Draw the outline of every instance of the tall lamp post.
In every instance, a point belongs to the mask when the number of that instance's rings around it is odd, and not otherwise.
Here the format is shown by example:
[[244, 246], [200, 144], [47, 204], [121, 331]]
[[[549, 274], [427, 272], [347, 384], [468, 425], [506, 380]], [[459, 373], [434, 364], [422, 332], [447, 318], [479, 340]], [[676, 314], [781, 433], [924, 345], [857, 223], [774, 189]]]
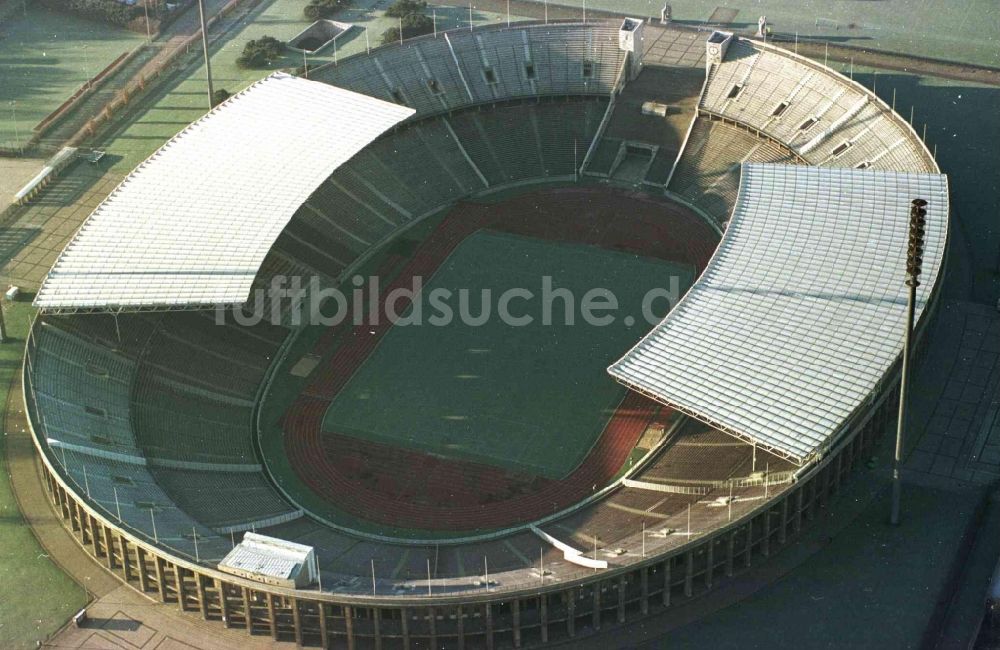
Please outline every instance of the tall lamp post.
[[905, 283], [908, 288], [908, 297], [901, 372], [897, 429], [892, 481], [892, 498], [890, 524], [895, 525], [899, 523], [901, 484], [900, 470], [902, 461], [907, 392], [909, 374], [911, 339], [914, 323], [916, 295], [921, 270], [925, 230], [927, 201], [923, 199], [913, 199], [910, 208], [909, 235], [907, 254], [906, 272], [907, 276]]
[[212, 77], [206, 22], [205, 15], [204, 0], [198, 0], [199, 15], [202, 35], [203, 50], [207, 76], [208, 105], [210, 112], [214, 107], [214, 91]]

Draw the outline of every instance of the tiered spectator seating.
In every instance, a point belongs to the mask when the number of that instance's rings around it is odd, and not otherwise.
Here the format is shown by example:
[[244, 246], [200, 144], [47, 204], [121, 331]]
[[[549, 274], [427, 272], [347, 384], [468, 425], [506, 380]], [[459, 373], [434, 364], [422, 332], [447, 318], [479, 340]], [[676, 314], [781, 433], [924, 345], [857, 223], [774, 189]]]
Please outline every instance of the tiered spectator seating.
[[275, 250], [314, 274], [336, 279], [363, 254], [387, 240], [400, 228], [418, 218], [444, 208], [463, 197], [501, 185], [572, 175], [587, 150], [607, 104], [604, 98], [561, 99], [536, 103], [509, 103], [457, 112], [450, 116], [410, 123], [364, 149], [323, 183], [301, 207], [276, 243]]
[[131, 359], [135, 359], [142, 354], [152, 330], [157, 326], [160, 316], [156, 314], [121, 314], [116, 317], [110, 314], [95, 313], [75, 316], [46, 315], [43, 321], [77, 338]]
[[[934, 165], [907, 127], [888, 109], [862, 88], [808, 61], [743, 40], [731, 43], [725, 62], [712, 68], [701, 106], [705, 110], [743, 123], [766, 133], [778, 141], [786, 144], [814, 165], [905, 171], [933, 171]], [[846, 141], [851, 143], [841, 154], [833, 155]]]
[[129, 424], [130, 411], [129, 394], [137, 368], [134, 362], [97, 344], [75, 336], [42, 319], [33, 334], [36, 353], [30, 357], [31, 368], [30, 379], [47, 437], [63, 443], [132, 456], [141, 455]]
[[100, 506], [112, 521], [120, 519], [126, 527], [135, 530], [160, 543], [195, 558], [195, 535], [197, 535], [198, 558], [218, 562], [231, 548], [230, 540], [219, 535], [178, 508], [173, 500], [155, 481], [144, 465], [112, 460], [83, 453], [58, 449], [53, 451], [57, 461], [65, 466], [65, 472], [76, 485], [80, 494], [89, 495], [90, 501]]
[[252, 402], [227, 399], [223, 396], [166, 379], [155, 369], [145, 369], [139, 374], [133, 396], [132, 419], [135, 433], [140, 447], [148, 458], [166, 461], [213, 464], [257, 464], [251, 437]]
[[328, 65], [311, 72], [311, 78], [414, 108], [418, 113], [412, 120], [473, 105], [518, 98], [610, 93], [625, 57], [618, 45], [616, 28], [604, 25], [552, 24], [503, 28], [477, 28], [474, 32], [455, 31], [443, 36], [413, 39], [401, 45], [380, 48], [366, 55], [358, 55], [336, 65]]
[[280, 497], [261, 472], [194, 471], [187, 469], [171, 469], [154, 467], [150, 470], [157, 483], [178, 507], [200, 523], [210, 528], [224, 532], [234, 529], [246, 530], [273, 524], [275, 519], [297, 516], [298, 512]]
[[696, 205], [721, 224], [728, 220], [735, 202], [739, 186], [740, 166], [742, 162], [772, 162], [786, 164], [796, 164], [796, 159], [777, 145], [756, 137], [743, 129], [720, 122], [698, 117], [669, 185], [669, 190]]
[[[166, 379], [242, 400], [252, 400], [277, 346], [277, 341], [270, 346], [264, 343], [271, 331], [261, 339], [242, 332], [243, 328], [231, 322], [224, 326], [213, 326], [196, 314], [176, 312], [165, 316], [156, 331], [150, 338], [142, 363], [144, 367], [155, 369]], [[273, 327], [262, 323], [258, 328]]]
[[198, 556], [219, 560], [231, 542], [214, 534], [301, 515], [274, 492], [253, 454], [251, 416], [257, 388], [287, 330], [264, 323], [253, 327], [213, 324], [214, 313], [180, 312], [158, 315], [120, 315], [117, 325], [107, 316], [42, 317], [34, 328], [28, 359], [31, 402], [37, 432], [51, 441], [50, 458], [65, 469], [72, 481], [115, 520], [120, 514], [128, 526], [193, 557], [195, 535], [199, 536]]
[[[499, 105], [489, 110], [464, 112], [447, 118], [475, 165], [493, 186], [547, 178], [573, 175], [576, 165], [580, 164], [593, 138], [607, 104], [605, 100], [571, 100], [533, 105]], [[503, 137], [495, 137], [499, 133], [504, 133]]]

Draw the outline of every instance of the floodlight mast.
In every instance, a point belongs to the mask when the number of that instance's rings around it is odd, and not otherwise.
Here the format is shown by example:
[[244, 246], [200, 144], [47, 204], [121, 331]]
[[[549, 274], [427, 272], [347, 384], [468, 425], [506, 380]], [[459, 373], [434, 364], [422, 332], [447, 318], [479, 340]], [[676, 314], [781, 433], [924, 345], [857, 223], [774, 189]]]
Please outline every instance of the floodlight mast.
[[198, 0], [199, 12], [202, 36], [203, 48], [207, 75], [208, 89], [208, 102], [210, 111], [214, 108], [213, 99], [214, 94], [211, 68], [208, 45], [207, 28], [205, 17], [204, 0]]
[[892, 479], [892, 496], [890, 522], [894, 526], [899, 524], [901, 492], [901, 479], [900, 472], [902, 460], [906, 409], [906, 400], [908, 391], [911, 339], [914, 322], [916, 295], [921, 270], [925, 231], [927, 200], [917, 198], [911, 202], [906, 270], [907, 278], [905, 283], [908, 288], [908, 296], [905, 332], [904, 336], [897, 425], [897, 430]]

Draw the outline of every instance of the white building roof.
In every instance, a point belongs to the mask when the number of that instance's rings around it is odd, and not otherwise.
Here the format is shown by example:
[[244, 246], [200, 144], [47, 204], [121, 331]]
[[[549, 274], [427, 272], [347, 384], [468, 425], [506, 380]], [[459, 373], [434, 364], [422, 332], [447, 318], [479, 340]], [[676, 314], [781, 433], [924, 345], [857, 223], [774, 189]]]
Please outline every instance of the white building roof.
[[312, 547], [306, 546], [283, 540], [253, 533], [246, 533], [240, 544], [233, 548], [218, 566], [270, 577], [288, 580], [294, 577], [300, 567], [306, 567], [311, 560]]
[[415, 112], [411, 109], [332, 86], [278, 73], [252, 85], [183, 130], [138, 167], [95, 209], [60, 255], [38, 293], [34, 304], [42, 309], [130, 309], [244, 303], [248, 298], [253, 280], [267, 252], [299, 206], [337, 168], [382, 133]]
[[944, 175], [745, 163], [734, 215], [719, 247], [702, 276], [667, 317], [608, 371], [623, 384], [800, 464], [837, 437], [840, 427], [870, 396], [901, 353], [907, 294], [904, 284], [910, 201], [916, 197], [929, 200], [922, 282], [918, 290], [918, 319], [939, 276], [947, 236], [948, 188]]

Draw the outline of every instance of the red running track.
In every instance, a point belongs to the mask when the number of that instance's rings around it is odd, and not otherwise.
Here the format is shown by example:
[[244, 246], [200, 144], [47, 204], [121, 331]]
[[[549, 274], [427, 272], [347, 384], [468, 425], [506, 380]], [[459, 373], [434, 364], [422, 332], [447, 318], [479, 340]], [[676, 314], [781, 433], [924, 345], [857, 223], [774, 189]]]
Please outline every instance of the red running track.
[[[449, 459], [320, 430], [323, 418], [331, 402], [392, 325], [383, 319], [377, 323], [334, 328], [317, 343], [317, 354], [328, 353], [336, 337], [346, 337], [286, 413], [283, 422], [286, 454], [297, 475], [309, 488], [337, 508], [360, 518], [398, 527], [432, 530], [470, 531], [500, 528], [550, 515], [601, 489], [618, 473], [650, 422], [668, 416], [656, 403], [634, 392], [627, 393], [584, 461], [567, 477], [557, 480], [521, 475], [480, 463]], [[397, 287], [409, 287], [412, 276], [430, 276], [461, 241], [482, 227], [545, 239], [592, 244], [693, 265], [701, 272], [718, 242], [714, 232], [686, 209], [631, 193], [575, 188], [531, 193], [497, 205], [459, 204], [418, 249], [396, 280], [385, 287], [383, 295]], [[614, 218], [625, 211], [627, 219]]]

